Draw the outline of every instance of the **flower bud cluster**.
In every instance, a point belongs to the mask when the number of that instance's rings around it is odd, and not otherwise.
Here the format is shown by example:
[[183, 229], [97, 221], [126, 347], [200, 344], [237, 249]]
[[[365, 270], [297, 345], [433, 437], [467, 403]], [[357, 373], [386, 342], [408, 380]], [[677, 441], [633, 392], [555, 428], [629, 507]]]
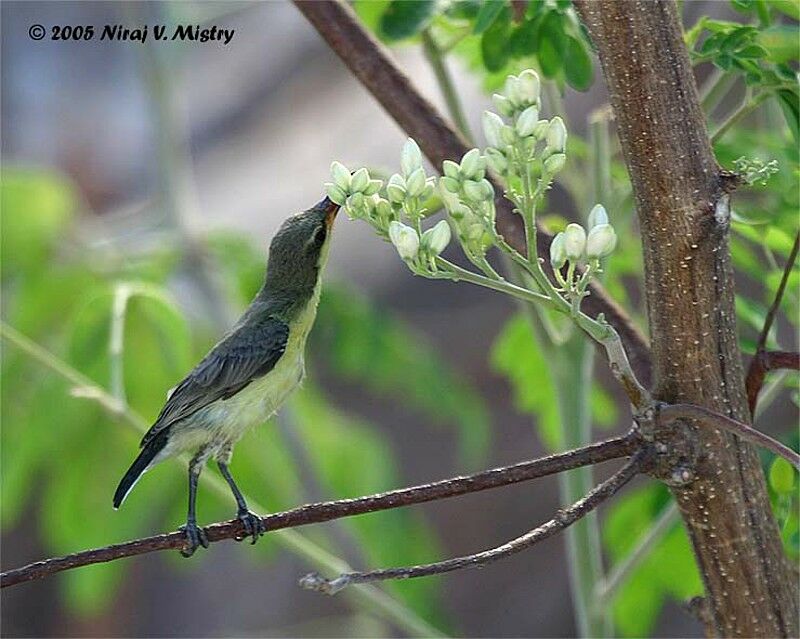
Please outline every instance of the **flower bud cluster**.
[[550, 259], [552, 266], [556, 269], [562, 268], [568, 261], [574, 264], [584, 261], [597, 261], [611, 254], [616, 246], [617, 238], [615, 231], [609, 223], [607, 212], [602, 205], [596, 204], [590, 213], [588, 219], [589, 233], [580, 224], [572, 223], [568, 225], [564, 231], [557, 234], [550, 245]]
[[515, 162], [528, 162], [533, 158], [536, 145], [540, 140], [545, 140], [545, 147], [541, 153], [543, 173], [550, 179], [563, 168], [566, 158], [564, 154], [567, 134], [563, 120], [558, 117], [548, 120], [539, 118], [540, 100], [540, 82], [537, 74], [530, 69], [524, 71], [518, 76], [508, 76], [502, 94], [494, 94], [492, 99], [498, 113], [486, 111], [482, 119], [483, 130], [488, 144], [485, 159], [488, 166], [501, 176], [508, 177], [510, 173], [520, 173], [522, 168], [513, 166]]
[[[331, 164], [332, 181], [325, 185], [329, 198], [342, 206], [351, 218], [365, 220], [394, 245], [402, 259], [417, 267], [429, 265], [435, 269], [435, 259], [449, 244], [451, 237], [450, 225], [444, 219], [428, 230], [421, 231], [421, 221], [427, 212], [422, 203], [434, 194], [435, 178], [427, 176], [422, 165], [422, 155], [415, 141], [409, 137], [401, 151], [401, 172], [390, 177], [383, 192], [386, 197], [381, 196], [383, 181], [371, 179], [367, 169], [361, 168], [352, 173], [338, 161]], [[411, 225], [404, 223], [404, 219], [411, 220]]]
[[422, 157], [419, 147], [412, 138], [408, 138], [401, 152], [401, 173], [392, 175], [389, 179], [386, 190], [389, 201], [394, 204], [403, 206], [407, 214], [413, 218], [422, 214], [420, 202], [425, 201], [433, 195], [435, 187], [435, 178], [427, 176], [422, 165]]
[[443, 163], [444, 176], [440, 180], [440, 184], [445, 191], [457, 195], [462, 201], [473, 204], [480, 204], [494, 199], [494, 190], [491, 183], [485, 176], [486, 162], [476, 147], [467, 152], [462, 158], [460, 164], [447, 159]]

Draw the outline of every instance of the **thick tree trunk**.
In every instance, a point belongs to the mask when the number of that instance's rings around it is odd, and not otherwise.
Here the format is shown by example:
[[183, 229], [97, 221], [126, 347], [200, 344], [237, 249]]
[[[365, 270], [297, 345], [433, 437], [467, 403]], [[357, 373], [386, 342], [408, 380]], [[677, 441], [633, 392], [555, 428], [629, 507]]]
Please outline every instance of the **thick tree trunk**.
[[[641, 228], [644, 257], [646, 292], [655, 377], [654, 396], [662, 401], [694, 403], [748, 422], [750, 418], [737, 339], [732, 270], [728, 246], [732, 176], [719, 168], [711, 148], [675, 4], [671, 1], [635, 0], [579, 0], [575, 3], [599, 53], [618, 127], [618, 132], [633, 186]], [[717, 634], [727, 636], [798, 636], [798, 581], [785, 557], [756, 453], [750, 445], [722, 432], [689, 426], [680, 433], [658, 433], [680, 448], [664, 465], [663, 476], [671, 485], [692, 542], [706, 590], [706, 607]]]

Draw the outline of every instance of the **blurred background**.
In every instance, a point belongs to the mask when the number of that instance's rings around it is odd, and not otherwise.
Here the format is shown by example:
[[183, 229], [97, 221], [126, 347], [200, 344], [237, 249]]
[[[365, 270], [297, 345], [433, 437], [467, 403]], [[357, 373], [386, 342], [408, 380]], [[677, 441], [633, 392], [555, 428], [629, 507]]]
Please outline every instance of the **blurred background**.
[[[293, 5], [287, 2], [5, 2], [2, 11], [2, 300], [3, 304], [2, 473], [2, 568], [176, 528], [185, 518], [186, 485], [184, 462], [162, 465], [145, 476], [119, 513], [111, 509], [112, 490], [137, 450], [139, 431], [156, 416], [166, 393], [232, 322], [260, 285], [269, 238], [286, 217], [319, 201], [333, 159], [380, 174], [395, 172], [405, 135], [343, 66]], [[316, 500], [355, 496], [529, 459], [564, 447], [569, 438], [559, 421], [557, 376], [530, 326], [509, 299], [474, 287], [417, 279], [367, 225], [339, 216], [304, 387], [281, 414], [242, 440], [232, 468], [254, 511], [273, 511]], [[73, 571], [3, 591], [2, 636], [397, 636], [441, 632], [462, 636], [572, 636], [577, 632], [563, 536], [482, 570], [380, 586], [384, 594], [371, 599], [346, 591], [334, 598], [300, 590], [296, 580], [311, 569], [331, 573], [335, 556], [360, 569], [431, 561], [498, 545], [548, 519], [562, 499], [557, 477], [514, 487], [300, 530], [300, 535], [266, 535], [256, 547], [220, 542], [186, 562], [175, 553], [157, 553]], [[782, 271], [797, 225], [797, 146], [776, 101], [769, 101], [716, 145], [725, 168], [742, 154], [780, 161], [780, 173], [739, 196], [735, 246], [743, 345], [751, 348]], [[421, 92], [448, 115], [435, 60], [419, 43], [433, 36], [465, 115], [462, 128], [477, 133], [491, 92], [509, 72], [550, 63], [523, 49], [498, 62], [487, 55], [487, 37], [474, 33], [481, 2], [438, 3], [409, 31], [393, 30], [384, 15], [392, 2], [360, 2], [355, 5], [365, 23], [393, 45], [393, 54]], [[619, 633], [631, 636], [702, 636], [702, 627], [680, 604], [701, 590], [684, 532], [674, 516], [605, 604]], [[589, 184], [599, 142], [610, 139], [603, 80], [580, 30], [574, 30], [589, 69], [556, 68], [544, 112], [562, 112], [570, 128], [570, 165], [549, 200], [547, 222], [553, 229], [583, 217], [598, 199]], [[607, 152], [604, 203], [619, 230], [621, 249], [610, 268], [608, 287], [643, 326], [637, 229], [624, 168], [614, 141]], [[669, 508], [664, 489], [637, 479], [618, 503], [600, 511], [602, 554], [607, 567], [620, 560]], [[52, 25], [186, 24], [236, 29], [231, 43], [159, 42], [51, 41]], [[626, 430], [630, 414], [600, 360], [588, 388], [595, 439]], [[746, 94], [740, 68], [724, 69], [708, 58], [698, 61], [698, 79], [714, 90], [708, 116], [721, 122]], [[772, 377], [760, 426], [791, 444], [794, 434], [796, 377]], [[233, 517], [235, 506], [210, 466], [197, 500], [201, 524]], [[725, 2], [692, 2], [682, 8], [687, 29], [704, 16], [748, 23], [752, 16]], [[797, 285], [790, 288], [774, 343], [796, 349]], [[783, 508], [787, 547], [797, 543], [795, 502], [775, 492], [776, 508]], [[517, 30], [538, 17], [517, 1], [499, 17]], [[568, 2], [547, 4], [574, 28]], [[49, 37], [36, 42], [27, 33], [32, 24], [45, 25]], [[790, 15], [775, 11], [776, 25], [797, 30]]]

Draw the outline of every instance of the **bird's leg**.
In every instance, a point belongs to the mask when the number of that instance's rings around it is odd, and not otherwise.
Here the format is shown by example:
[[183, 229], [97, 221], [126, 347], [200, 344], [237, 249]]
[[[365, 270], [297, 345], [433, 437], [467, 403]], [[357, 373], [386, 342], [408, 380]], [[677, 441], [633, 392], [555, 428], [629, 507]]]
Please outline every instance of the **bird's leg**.
[[[246, 536], [252, 536], [252, 544], [255, 544], [261, 534], [266, 532], [262, 519], [257, 515], [249, 511], [244, 497], [235, 482], [229, 470], [227, 462], [218, 460], [218, 466], [221, 473], [227, 482], [232, 492], [237, 503], [238, 508], [237, 517], [242, 521]], [[239, 541], [245, 537], [241, 537]]]
[[206, 459], [205, 454], [205, 449], [201, 449], [192, 459], [189, 464], [189, 500], [187, 520], [185, 525], [180, 528], [185, 532], [187, 543], [185, 547], [181, 550], [181, 554], [185, 557], [191, 557], [194, 553], [198, 546], [208, 547], [209, 543], [205, 530], [197, 526], [196, 519], [196, 501], [197, 485], [201, 471]]

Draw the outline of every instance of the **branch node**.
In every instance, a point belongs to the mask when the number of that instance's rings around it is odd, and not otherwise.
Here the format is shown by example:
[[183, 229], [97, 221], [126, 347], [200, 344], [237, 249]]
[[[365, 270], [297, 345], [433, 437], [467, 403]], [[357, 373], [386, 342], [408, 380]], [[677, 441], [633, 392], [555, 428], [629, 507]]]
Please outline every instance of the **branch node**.
[[304, 589], [318, 592], [332, 596], [336, 594], [343, 589], [350, 585], [351, 579], [349, 575], [343, 574], [334, 579], [330, 580], [316, 572], [312, 572], [300, 578], [298, 582], [300, 587]]

